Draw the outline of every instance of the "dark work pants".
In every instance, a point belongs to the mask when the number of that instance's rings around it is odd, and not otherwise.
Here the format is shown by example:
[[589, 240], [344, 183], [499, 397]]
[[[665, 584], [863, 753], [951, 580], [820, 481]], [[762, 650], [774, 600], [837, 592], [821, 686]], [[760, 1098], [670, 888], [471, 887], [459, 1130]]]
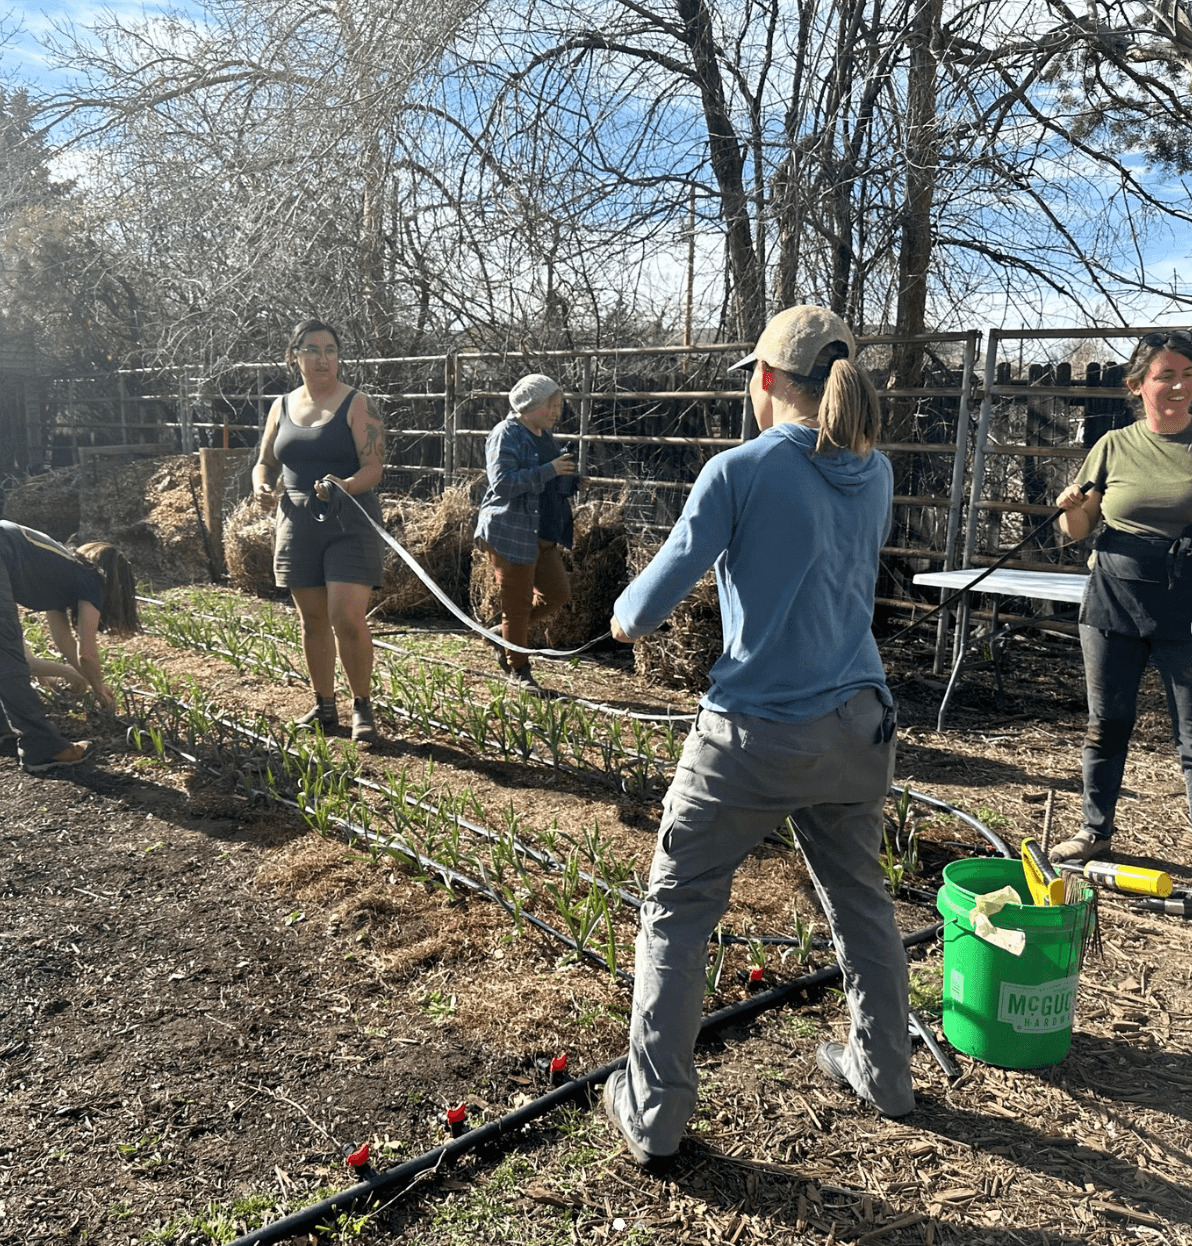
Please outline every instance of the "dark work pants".
[[1084, 827], [1101, 839], [1113, 834], [1115, 810], [1122, 783], [1129, 743], [1135, 722], [1138, 689], [1148, 661], [1153, 663], [1163, 684], [1192, 819], [1192, 637], [1178, 641], [1140, 638], [1081, 625], [1079, 629], [1085, 668], [1089, 714], [1088, 729], [1082, 753]]
[[53, 726], [47, 717], [42, 700], [31, 684], [31, 675], [24, 651], [23, 635], [7, 566], [0, 561], [0, 707], [12, 730], [18, 734], [21, 757], [28, 764], [38, 765], [48, 761], [71, 744]]

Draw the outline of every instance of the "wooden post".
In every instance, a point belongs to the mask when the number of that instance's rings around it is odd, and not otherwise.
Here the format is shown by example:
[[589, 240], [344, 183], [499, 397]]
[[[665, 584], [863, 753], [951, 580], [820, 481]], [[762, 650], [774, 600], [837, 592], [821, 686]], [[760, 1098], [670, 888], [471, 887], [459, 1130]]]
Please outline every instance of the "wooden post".
[[219, 448], [204, 447], [199, 449], [202, 489], [202, 518], [207, 531], [210, 555], [215, 573], [222, 576], [226, 571], [223, 550], [222, 509], [226, 477], [227, 451]]

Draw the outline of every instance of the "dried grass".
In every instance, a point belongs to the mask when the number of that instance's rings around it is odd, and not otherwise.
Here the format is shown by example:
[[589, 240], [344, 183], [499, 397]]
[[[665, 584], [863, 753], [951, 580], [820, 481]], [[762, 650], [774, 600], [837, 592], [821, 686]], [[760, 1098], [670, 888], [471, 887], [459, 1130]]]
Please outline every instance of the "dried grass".
[[273, 554], [275, 538], [275, 511], [264, 512], [252, 499], [245, 499], [236, 505], [224, 521], [224, 555], [230, 584], [240, 591], [267, 598], [279, 596], [280, 592], [275, 583], [273, 573]]
[[[467, 485], [446, 488], [440, 498], [429, 503], [410, 499], [388, 499], [383, 502], [383, 518], [386, 529], [419, 563], [440, 588], [460, 607], [467, 610], [471, 556], [477, 509]], [[392, 617], [434, 617], [449, 613], [400, 557], [386, 545], [382, 587], [376, 596], [372, 613]]]
[[[530, 629], [530, 646], [567, 649], [580, 646], [606, 630], [614, 602], [628, 582], [627, 545], [623, 501], [610, 502], [597, 500], [580, 504], [574, 511], [574, 549], [562, 553], [571, 583], [571, 601], [553, 618]], [[476, 548], [472, 557], [471, 598], [474, 616], [481, 622], [492, 622], [500, 617], [500, 598], [495, 579], [484, 552]]]
[[80, 468], [72, 467], [35, 476], [14, 487], [4, 499], [3, 518], [44, 533], [63, 543], [68, 542], [78, 532], [80, 513]]
[[137, 578], [168, 585], [211, 582], [211, 568], [199, 516], [203, 491], [198, 455], [179, 455], [99, 468], [93, 477], [90, 468], [80, 491], [80, 540], [109, 540], [127, 553]]
[[[667, 626], [660, 631], [634, 641], [634, 665], [637, 674], [656, 683], [699, 693], [706, 691], [709, 683], [708, 672], [723, 651], [723, 636], [717, 589], [713, 572], [708, 571], [674, 611]], [[633, 576], [643, 570], [660, 547], [661, 541], [643, 536], [630, 544], [629, 565]]]
[[196, 501], [202, 495], [198, 456], [184, 455], [113, 463], [94, 462], [84, 471], [74, 468], [35, 477], [14, 489], [6, 501], [5, 517], [66, 541], [73, 538], [78, 542], [105, 541], [118, 546], [129, 558], [136, 578], [165, 585], [210, 581], [210, 568]]

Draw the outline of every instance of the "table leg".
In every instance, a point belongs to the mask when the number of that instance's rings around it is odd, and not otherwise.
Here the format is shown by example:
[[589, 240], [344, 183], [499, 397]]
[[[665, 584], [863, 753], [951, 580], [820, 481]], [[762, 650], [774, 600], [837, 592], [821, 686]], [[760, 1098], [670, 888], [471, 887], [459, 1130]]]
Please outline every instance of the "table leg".
[[970, 594], [966, 591], [961, 597], [956, 619], [954, 663], [950, 678], [937, 717], [937, 731], [943, 731], [947, 709], [963, 668], [968, 646], [967, 636], [969, 616]]

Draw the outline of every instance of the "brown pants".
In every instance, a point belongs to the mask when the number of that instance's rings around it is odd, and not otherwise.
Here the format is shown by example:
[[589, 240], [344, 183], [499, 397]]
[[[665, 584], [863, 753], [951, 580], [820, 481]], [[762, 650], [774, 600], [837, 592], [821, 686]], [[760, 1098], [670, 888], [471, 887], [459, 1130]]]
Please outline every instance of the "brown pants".
[[[571, 594], [569, 580], [557, 543], [539, 540], [537, 562], [530, 564], [513, 564], [490, 548], [485, 549], [500, 589], [502, 612], [502, 637], [512, 644], [526, 647], [531, 624], [549, 619], [569, 602]], [[510, 668], [516, 670], [526, 665], [530, 659], [527, 654], [506, 650]]]

